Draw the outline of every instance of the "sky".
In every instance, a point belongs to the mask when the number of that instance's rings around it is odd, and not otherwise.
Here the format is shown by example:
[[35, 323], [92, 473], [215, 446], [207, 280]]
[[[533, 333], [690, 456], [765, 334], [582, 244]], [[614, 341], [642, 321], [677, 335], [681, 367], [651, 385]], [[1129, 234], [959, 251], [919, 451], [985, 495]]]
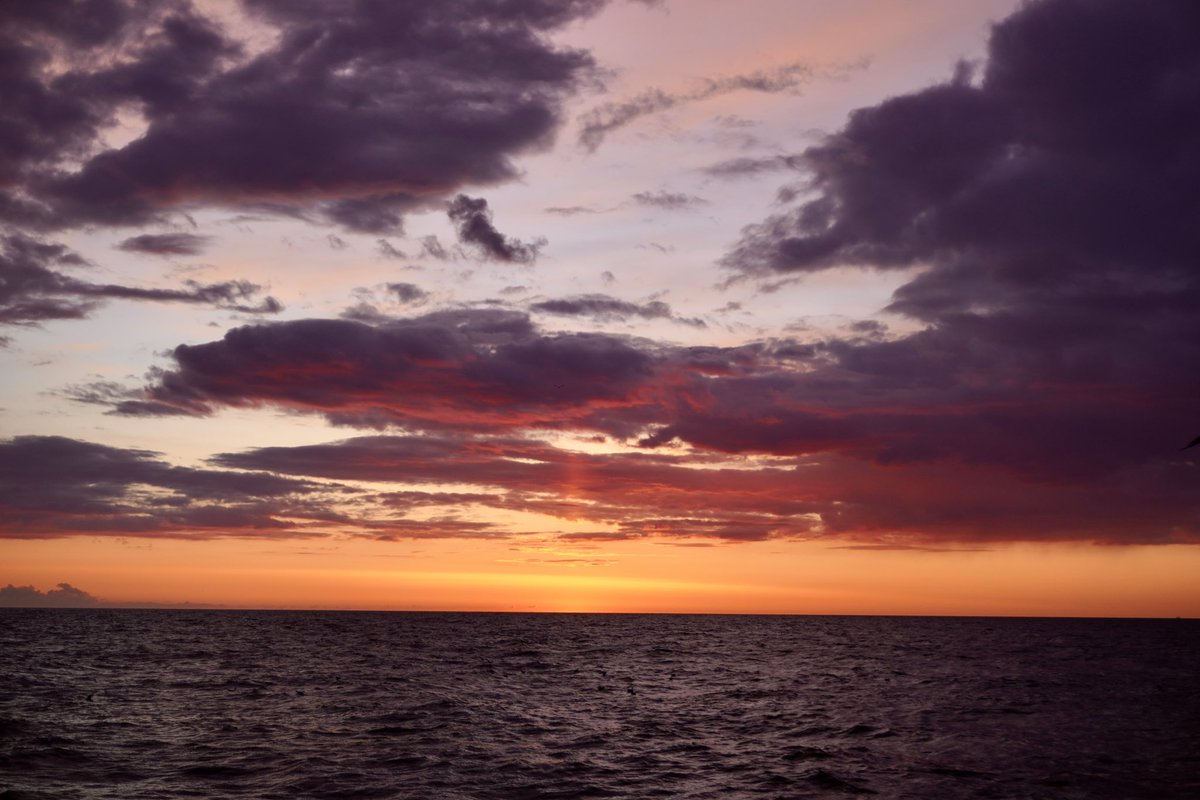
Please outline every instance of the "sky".
[[1200, 7], [1191, 2], [880, 0], [449, 0], [432, 4], [357, 0], [9, 0], [0, 19], [0, 587], [0, 605], [122, 605], [516, 611], [1163, 616], [1200, 615], [1200, 447], [1186, 448], [1200, 430]]

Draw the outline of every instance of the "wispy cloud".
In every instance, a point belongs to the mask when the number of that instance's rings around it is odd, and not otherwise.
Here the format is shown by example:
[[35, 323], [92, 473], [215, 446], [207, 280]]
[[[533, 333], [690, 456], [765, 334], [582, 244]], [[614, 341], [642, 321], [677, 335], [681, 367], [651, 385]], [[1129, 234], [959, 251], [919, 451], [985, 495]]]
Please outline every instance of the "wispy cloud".
[[124, 251], [161, 256], [184, 256], [197, 255], [203, 252], [209, 241], [209, 237], [186, 233], [168, 233], [166, 234], [144, 234], [128, 238], [118, 244], [117, 248]]
[[658, 88], [648, 89], [630, 98], [621, 101], [602, 103], [580, 116], [579, 144], [590, 152], [596, 151], [609, 135], [641, 118], [684, 105], [739, 91], [750, 91], [766, 93], [797, 92], [800, 88], [828, 72], [807, 62], [795, 62], [742, 74], [701, 78], [696, 88], [680, 92], [668, 92]]
[[274, 314], [282, 310], [282, 305], [271, 296], [257, 299], [263, 287], [247, 281], [230, 281], [208, 284], [186, 279], [181, 288], [163, 289], [93, 283], [70, 276], [61, 270], [90, 266], [81, 257], [62, 245], [45, 242], [19, 235], [2, 237], [0, 253], [0, 325], [33, 325], [52, 320], [84, 318], [104, 302], [112, 299], [204, 305], [216, 308], [255, 314]]

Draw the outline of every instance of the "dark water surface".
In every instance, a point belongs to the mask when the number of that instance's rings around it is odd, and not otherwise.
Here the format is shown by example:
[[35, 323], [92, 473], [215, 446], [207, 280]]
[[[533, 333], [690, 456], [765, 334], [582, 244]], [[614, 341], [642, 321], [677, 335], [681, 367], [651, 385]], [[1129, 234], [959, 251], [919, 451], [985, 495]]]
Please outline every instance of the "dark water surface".
[[896, 798], [1200, 798], [1200, 624], [1191, 621], [272, 612], [0, 610], [0, 798], [789, 798], [867, 795]]

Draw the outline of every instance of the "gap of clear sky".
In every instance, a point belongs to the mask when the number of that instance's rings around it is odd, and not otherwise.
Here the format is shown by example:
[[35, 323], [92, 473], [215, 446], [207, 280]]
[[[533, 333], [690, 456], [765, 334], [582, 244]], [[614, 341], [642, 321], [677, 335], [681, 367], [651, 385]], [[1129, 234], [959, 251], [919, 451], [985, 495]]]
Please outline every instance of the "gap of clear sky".
[[342, 0], [81, 0], [72, 4], [12, 0], [0, 22], [0, 408], [0, 604], [183, 604], [241, 607], [684, 612], [1186, 616], [1200, 615], [1200, 447], [1186, 448], [1200, 427], [1200, 5], [1178, 2], [716, 0], [461, 0], [408, 4]]

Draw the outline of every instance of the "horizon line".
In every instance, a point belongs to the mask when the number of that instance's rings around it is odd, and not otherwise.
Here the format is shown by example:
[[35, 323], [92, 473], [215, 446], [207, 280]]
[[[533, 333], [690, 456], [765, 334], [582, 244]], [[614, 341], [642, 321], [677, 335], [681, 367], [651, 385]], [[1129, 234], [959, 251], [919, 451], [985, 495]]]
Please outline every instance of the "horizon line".
[[994, 619], [1060, 620], [1072, 619], [1085, 620], [1133, 620], [1198, 621], [1200, 616], [1145, 616], [1002, 614], [898, 614], [876, 613], [671, 611], [564, 611], [542, 610], [416, 609], [309, 607], [215, 606], [191, 604], [149, 604], [60, 606], [14, 605], [0, 606], [0, 612], [16, 610], [63, 611], [187, 611], [210, 612], [303, 613], [441, 614], [594, 616], [726, 616], [749, 617], [814, 617], [912, 619]]

